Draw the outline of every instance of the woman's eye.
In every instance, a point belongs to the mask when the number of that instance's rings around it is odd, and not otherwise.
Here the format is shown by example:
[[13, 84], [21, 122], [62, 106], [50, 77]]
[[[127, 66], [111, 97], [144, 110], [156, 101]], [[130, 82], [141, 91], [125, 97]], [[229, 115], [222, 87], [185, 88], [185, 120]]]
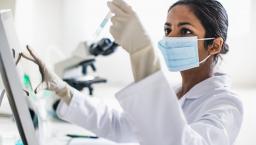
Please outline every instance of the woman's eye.
[[171, 29], [169, 28], [164, 28], [164, 30], [165, 36], [169, 36], [168, 35], [171, 31]]
[[183, 28], [185, 29], [181, 29], [181, 34], [182, 36], [187, 35], [191, 35], [192, 33], [192, 31], [188, 29], [187, 29]]

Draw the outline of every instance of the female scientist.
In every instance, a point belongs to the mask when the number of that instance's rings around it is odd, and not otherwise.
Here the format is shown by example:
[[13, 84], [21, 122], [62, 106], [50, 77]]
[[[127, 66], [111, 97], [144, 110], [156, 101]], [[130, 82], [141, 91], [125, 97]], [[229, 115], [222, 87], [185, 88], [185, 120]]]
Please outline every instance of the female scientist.
[[65, 120], [83, 127], [93, 132], [99, 136], [118, 142], [137, 142], [143, 145], [232, 145], [238, 135], [241, 126], [243, 114], [242, 104], [237, 98], [237, 94], [233, 93], [230, 87], [230, 81], [227, 75], [216, 71], [220, 55], [228, 52], [228, 45], [226, 44], [228, 25], [228, 17], [226, 12], [222, 5], [215, 0], [180, 0], [174, 4], [169, 8], [167, 18], [164, 27], [165, 33], [165, 37], [159, 41], [158, 45], [164, 57], [166, 63], [169, 70], [180, 72], [182, 79], [181, 85], [177, 87], [172, 87], [161, 70], [159, 60], [155, 53], [150, 40], [143, 28], [136, 14], [129, 5], [122, 0], [114, 0], [107, 4], [113, 14], [110, 32], [113, 36], [116, 42], [126, 50], [130, 55], [135, 82], [116, 94], [116, 97], [124, 111], [122, 112], [111, 109], [105, 105], [95, 101], [89, 98], [70, 87], [54, 74], [48, 70], [46, 66], [32, 50], [28, 48], [33, 60], [39, 66], [43, 81], [39, 88], [46, 88], [54, 91], [62, 100], [57, 110], [59, 116]]

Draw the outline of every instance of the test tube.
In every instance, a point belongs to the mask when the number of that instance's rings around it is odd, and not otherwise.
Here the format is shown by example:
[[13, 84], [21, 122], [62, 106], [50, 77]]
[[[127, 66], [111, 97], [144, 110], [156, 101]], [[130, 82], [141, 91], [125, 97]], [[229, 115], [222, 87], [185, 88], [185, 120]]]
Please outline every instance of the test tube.
[[112, 15], [113, 14], [109, 11], [100, 24], [96, 30], [96, 31], [93, 36], [93, 43], [95, 41], [102, 31], [103, 29], [104, 28], [111, 17]]

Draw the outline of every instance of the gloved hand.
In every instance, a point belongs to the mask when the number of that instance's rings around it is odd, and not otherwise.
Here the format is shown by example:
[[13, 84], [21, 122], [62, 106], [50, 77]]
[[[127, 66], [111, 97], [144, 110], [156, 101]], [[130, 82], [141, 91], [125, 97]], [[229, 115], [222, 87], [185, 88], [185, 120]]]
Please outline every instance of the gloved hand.
[[110, 28], [110, 32], [114, 38], [117, 43], [121, 46], [130, 54], [132, 67], [133, 71], [133, 75], [136, 82], [159, 70], [160, 68], [160, 63], [158, 58], [155, 52], [150, 39], [146, 33], [136, 13], [132, 9], [129, 5], [122, 0], [114, 0], [107, 3], [110, 10], [114, 15], [111, 19], [112, 25]]
[[42, 89], [47, 89], [55, 92], [57, 96], [59, 96], [65, 103], [69, 104], [71, 100], [72, 96], [72, 88], [60, 78], [53, 72], [51, 72], [39, 57], [28, 45], [27, 48], [27, 49], [29, 53], [22, 52], [20, 55], [25, 58], [37, 64], [39, 68], [40, 74], [41, 72], [42, 82], [36, 87], [35, 92], [36, 93]]

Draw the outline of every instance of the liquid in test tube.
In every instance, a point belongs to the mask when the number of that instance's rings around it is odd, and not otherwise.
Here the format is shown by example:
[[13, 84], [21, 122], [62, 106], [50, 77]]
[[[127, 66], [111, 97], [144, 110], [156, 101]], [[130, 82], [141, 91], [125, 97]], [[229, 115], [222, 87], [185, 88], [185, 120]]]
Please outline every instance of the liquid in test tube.
[[93, 36], [93, 40], [95, 41], [102, 31], [104, 27], [105, 27], [112, 15], [111, 11], [110, 13], [109, 11], [102, 21], [99, 26], [96, 30], [96, 31]]

